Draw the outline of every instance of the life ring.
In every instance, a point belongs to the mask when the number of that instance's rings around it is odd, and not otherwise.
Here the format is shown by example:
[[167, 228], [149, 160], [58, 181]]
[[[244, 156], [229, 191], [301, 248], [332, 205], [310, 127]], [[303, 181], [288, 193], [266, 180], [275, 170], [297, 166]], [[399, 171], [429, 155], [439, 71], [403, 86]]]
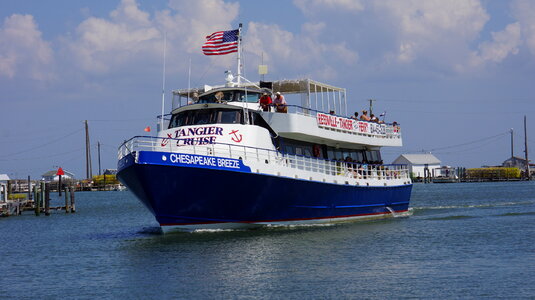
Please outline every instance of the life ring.
[[320, 157], [321, 153], [321, 146], [316, 144], [316, 145], [313, 146], [313, 153], [314, 157]]

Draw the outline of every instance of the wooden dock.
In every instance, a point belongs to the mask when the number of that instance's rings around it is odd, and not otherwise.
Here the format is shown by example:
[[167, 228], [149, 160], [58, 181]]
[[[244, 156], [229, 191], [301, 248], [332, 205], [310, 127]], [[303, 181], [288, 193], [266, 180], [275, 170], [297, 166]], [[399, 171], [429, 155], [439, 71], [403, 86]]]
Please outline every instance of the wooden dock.
[[[39, 182], [38, 184], [34, 185], [32, 191], [26, 194], [28, 196], [23, 199], [14, 199], [10, 200], [8, 196], [6, 201], [0, 202], [0, 217], [4, 217], [16, 215], [20, 215], [26, 211], [33, 211], [37, 217], [42, 213], [49, 217], [51, 211], [59, 211], [63, 210], [67, 213], [76, 213], [75, 202], [75, 188], [70, 186], [64, 187], [63, 193], [65, 202], [65, 206], [50, 206], [50, 199], [51, 185], [44, 182]], [[61, 191], [59, 195], [61, 198]]]

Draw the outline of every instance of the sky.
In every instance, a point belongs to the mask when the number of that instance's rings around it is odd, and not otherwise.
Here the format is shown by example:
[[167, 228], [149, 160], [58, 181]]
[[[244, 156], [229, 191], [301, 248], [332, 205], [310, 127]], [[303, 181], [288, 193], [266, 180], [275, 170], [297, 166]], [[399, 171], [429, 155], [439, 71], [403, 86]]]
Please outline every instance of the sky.
[[347, 89], [348, 111], [353, 112], [368, 108], [368, 99], [374, 99], [373, 112], [386, 112], [386, 121], [401, 123], [404, 147], [383, 148], [383, 159], [387, 164], [403, 153], [433, 153], [444, 165], [470, 167], [500, 164], [511, 155], [511, 128], [513, 132], [515, 156], [524, 156], [523, 118], [527, 115], [528, 147], [535, 154], [535, 12], [535, 1], [525, 0], [498, 1], [484, 0], [295, 0], [291, 1], [155, 0], [78, 1], [62, 0], [1, 0], [0, 5], [0, 172], [15, 178], [39, 178], [44, 173], [60, 166], [81, 178], [85, 177], [85, 142], [84, 121], [88, 119], [94, 175], [99, 173], [97, 143], [101, 144], [101, 169], [116, 169], [117, 149], [122, 142], [136, 135], [145, 135], [144, 128], [150, 125], [155, 130], [162, 99], [164, 34], [166, 38], [165, 88], [166, 112], [171, 108], [171, 90], [188, 87], [188, 70], [191, 61], [191, 86], [224, 84], [224, 70], [236, 70], [235, 55], [205, 56], [200, 49], [206, 36], [216, 31], [235, 29], [243, 22], [244, 76], [253, 81], [259, 80], [258, 67], [262, 62], [268, 66], [267, 80], [309, 78]]

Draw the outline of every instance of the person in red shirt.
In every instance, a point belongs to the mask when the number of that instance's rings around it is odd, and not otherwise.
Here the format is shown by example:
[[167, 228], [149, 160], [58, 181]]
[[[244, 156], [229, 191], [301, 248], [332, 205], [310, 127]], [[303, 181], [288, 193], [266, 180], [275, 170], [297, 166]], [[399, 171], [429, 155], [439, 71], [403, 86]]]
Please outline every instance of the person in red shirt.
[[272, 100], [270, 96], [267, 93], [263, 93], [263, 94], [260, 99], [259, 102], [262, 109], [262, 110], [267, 112], [270, 111], [270, 105], [272, 104]]

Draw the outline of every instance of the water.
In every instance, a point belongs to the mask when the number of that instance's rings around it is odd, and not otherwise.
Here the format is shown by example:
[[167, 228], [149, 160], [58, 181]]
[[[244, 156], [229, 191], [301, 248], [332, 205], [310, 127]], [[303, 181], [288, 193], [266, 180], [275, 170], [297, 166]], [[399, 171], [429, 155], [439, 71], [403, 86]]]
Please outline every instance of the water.
[[89, 192], [77, 194], [77, 214], [53, 212], [51, 216], [36, 217], [28, 211], [22, 216], [0, 219], [0, 298], [33, 299], [77, 298], [138, 299], [152, 298], [157, 299], [289, 299], [318, 298], [324, 299], [471, 298], [535, 298], [535, 182], [512, 182], [508, 183], [477, 183], [414, 185], [412, 201], [413, 213], [411, 217], [341, 225], [259, 229], [261, 230], [161, 234], [152, 216], [129, 192]]

